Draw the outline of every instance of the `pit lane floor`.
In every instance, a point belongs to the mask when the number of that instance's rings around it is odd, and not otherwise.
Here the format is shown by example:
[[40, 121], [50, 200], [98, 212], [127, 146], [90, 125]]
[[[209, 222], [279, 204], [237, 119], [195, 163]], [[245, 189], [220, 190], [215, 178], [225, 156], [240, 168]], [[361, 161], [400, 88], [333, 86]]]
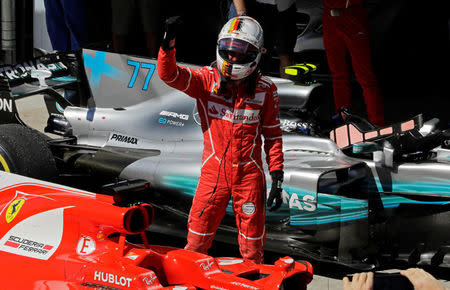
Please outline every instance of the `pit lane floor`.
[[[310, 261], [313, 265], [314, 273], [313, 281], [309, 284], [308, 289], [316, 290], [337, 289], [342, 289], [342, 279], [346, 274], [355, 273], [354, 270], [341, 266], [318, 262]], [[46, 124], [48, 116], [42, 96], [38, 95], [16, 101], [16, 103], [21, 119], [31, 127], [42, 132]], [[218, 242], [214, 242], [209, 254], [213, 256], [232, 256], [236, 257], [240, 256], [237, 246]], [[184, 248], [185, 240], [171, 237], [169, 238], [162, 235], [158, 235], [152, 234], [149, 238], [149, 242], [153, 244], [161, 244]], [[450, 289], [450, 269], [435, 270], [425, 269], [430, 272], [442, 282], [446, 288]], [[265, 263], [272, 263], [280, 257], [280, 255], [272, 252], [265, 252]], [[398, 269], [387, 269], [382, 272], [398, 272]]]

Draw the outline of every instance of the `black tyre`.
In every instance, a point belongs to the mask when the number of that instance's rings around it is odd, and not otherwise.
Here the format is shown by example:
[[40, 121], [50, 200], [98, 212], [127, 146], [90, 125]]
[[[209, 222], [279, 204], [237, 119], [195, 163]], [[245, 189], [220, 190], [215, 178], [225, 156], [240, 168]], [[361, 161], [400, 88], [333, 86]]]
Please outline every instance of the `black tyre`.
[[18, 174], [42, 180], [54, 182], [58, 182], [58, 173], [55, 160], [47, 144], [45, 135], [33, 129], [17, 124], [5, 124], [0, 126], [0, 170]]

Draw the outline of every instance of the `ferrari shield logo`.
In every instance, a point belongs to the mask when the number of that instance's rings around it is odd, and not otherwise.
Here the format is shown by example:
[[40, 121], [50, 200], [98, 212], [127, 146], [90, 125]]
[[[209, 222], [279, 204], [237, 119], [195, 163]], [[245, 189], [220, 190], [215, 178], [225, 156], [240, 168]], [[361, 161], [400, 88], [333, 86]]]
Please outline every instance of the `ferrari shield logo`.
[[20, 198], [13, 201], [9, 206], [6, 212], [6, 219], [7, 223], [10, 223], [16, 217], [24, 203], [25, 203], [25, 199]]

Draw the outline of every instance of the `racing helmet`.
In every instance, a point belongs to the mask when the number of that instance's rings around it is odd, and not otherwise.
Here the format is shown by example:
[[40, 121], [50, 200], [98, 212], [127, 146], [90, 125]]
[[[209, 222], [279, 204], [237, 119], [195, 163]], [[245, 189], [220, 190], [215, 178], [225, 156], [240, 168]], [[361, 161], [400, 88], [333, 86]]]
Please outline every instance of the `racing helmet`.
[[242, 79], [250, 75], [257, 67], [260, 60], [263, 49], [263, 31], [259, 23], [253, 18], [246, 16], [239, 16], [229, 20], [223, 27], [219, 33], [216, 52], [216, 59], [219, 72], [226, 78], [234, 80]]

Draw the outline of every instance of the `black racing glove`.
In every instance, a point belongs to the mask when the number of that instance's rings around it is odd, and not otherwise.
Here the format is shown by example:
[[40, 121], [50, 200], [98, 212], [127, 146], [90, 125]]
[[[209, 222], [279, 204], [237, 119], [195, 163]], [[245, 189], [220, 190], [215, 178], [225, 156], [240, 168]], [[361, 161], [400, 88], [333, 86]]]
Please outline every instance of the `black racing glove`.
[[[272, 180], [272, 185], [268, 198], [267, 203], [267, 207], [269, 207], [269, 211], [275, 211], [281, 206], [282, 202], [282, 185], [284, 173], [282, 170], [277, 170], [270, 172], [270, 173]], [[272, 205], [275, 199], [275, 205], [272, 206]]]
[[165, 31], [162, 42], [161, 47], [165, 50], [169, 50], [175, 47], [175, 40], [177, 32], [180, 30], [183, 23], [181, 16], [173, 16], [167, 19], [166, 18], [165, 27]]

